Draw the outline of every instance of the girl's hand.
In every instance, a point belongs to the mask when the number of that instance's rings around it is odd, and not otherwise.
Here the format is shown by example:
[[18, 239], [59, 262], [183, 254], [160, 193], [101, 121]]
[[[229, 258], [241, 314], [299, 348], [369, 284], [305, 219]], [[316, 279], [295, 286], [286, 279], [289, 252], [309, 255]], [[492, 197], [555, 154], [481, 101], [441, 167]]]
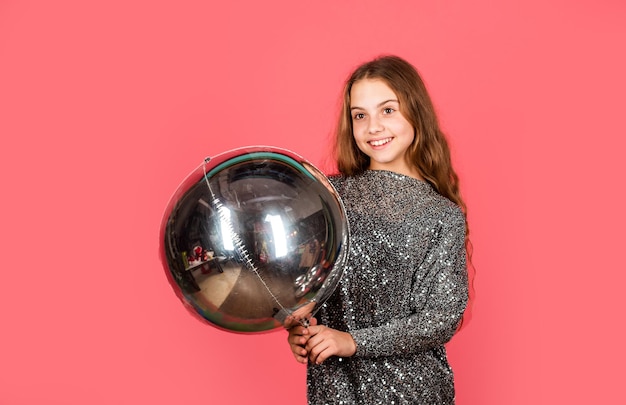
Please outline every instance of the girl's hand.
[[357, 347], [355, 341], [349, 333], [340, 331], [321, 325], [317, 326], [312, 324], [308, 329], [305, 350], [299, 352], [301, 356], [308, 351], [308, 357], [310, 361], [316, 364], [320, 364], [328, 358], [332, 356], [349, 357], [355, 354]]
[[288, 338], [288, 342], [295, 358], [299, 363], [306, 364], [308, 361], [308, 353], [305, 347], [311, 335], [310, 336], [309, 330], [310, 326], [314, 326], [318, 324], [316, 318], [309, 318], [310, 325], [308, 329], [299, 324], [293, 324], [288, 330], [289, 333]]

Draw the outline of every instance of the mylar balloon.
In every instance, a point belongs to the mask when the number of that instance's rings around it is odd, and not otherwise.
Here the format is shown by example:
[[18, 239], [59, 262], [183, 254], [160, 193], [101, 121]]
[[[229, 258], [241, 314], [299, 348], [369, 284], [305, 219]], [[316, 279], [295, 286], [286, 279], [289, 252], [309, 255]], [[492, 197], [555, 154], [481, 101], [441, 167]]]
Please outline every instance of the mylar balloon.
[[349, 231], [343, 204], [327, 178], [315, 167], [291, 151], [267, 146], [253, 146], [232, 150], [206, 159], [178, 187], [167, 206], [161, 226], [160, 251], [168, 279], [178, 296], [194, 315], [214, 326], [233, 332], [261, 332], [281, 327], [288, 317], [299, 318], [310, 312], [314, 313], [329, 296], [337, 285], [347, 257]]

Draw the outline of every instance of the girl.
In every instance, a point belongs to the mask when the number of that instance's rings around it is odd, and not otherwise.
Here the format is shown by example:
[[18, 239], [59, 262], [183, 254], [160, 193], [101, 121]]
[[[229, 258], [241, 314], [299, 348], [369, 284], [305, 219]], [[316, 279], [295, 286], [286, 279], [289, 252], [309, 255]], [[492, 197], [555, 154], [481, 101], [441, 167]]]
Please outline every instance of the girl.
[[329, 177], [345, 204], [351, 233], [349, 260], [337, 289], [320, 310], [318, 319], [312, 318], [308, 327], [289, 325], [288, 342], [297, 361], [308, 364], [307, 386], [309, 404], [453, 404], [455, 395], [453, 376], [444, 347], [458, 328], [468, 300], [468, 280], [466, 268], [466, 236], [465, 205], [460, 195], [457, 175], [452, 168], [448, 144], [440, 129], [433, 106], [424, 84], [414, 67], [401, 58], [386, 55], [357, 67], [346, 83], [343, 95], [343, 104], [336, 135], [336, 157], [340, 175]]

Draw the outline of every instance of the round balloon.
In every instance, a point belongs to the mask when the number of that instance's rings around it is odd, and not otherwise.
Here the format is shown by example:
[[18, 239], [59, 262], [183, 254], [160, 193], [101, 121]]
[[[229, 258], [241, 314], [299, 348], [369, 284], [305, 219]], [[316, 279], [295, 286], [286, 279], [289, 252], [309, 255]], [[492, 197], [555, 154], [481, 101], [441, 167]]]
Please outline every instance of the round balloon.
[[253, 146], [232, 150], [206, 159], [182, 182], [169, 201], [161, 224], [160, 251], [167, 276], [178, 297], [194, 315], [214, 326], [229, 331], [246, 333], [268, 331], [283, 326], [286, 319], [298, 319], [317, 310], [338, 284], [347, 256], [349, 232], [345, 211], [340, 198], [324, 174], [300, 156], [288, 150], [266, 146]]

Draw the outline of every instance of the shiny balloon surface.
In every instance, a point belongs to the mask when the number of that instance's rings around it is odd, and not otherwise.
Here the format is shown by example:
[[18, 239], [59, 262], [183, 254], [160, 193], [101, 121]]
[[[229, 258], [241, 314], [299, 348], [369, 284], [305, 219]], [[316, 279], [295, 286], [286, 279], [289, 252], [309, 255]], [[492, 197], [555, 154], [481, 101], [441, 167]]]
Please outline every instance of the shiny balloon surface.
[[212, 325], [225, 330], [244, 333], [268, 331], [283, 326], [285, 319], [298, 319], [317, 310], [333, 291], [339, 280], [347, 255], [349, 231], [344, 208], [338, 195], [323, 173], [298, 155], [288, 150], [265, 146], [253, 146], [229, 151], [207, 159], [184, 180], [171, 198], [162, 220], [160, 251], [167, 276], [177, 295], [193, 314]]

